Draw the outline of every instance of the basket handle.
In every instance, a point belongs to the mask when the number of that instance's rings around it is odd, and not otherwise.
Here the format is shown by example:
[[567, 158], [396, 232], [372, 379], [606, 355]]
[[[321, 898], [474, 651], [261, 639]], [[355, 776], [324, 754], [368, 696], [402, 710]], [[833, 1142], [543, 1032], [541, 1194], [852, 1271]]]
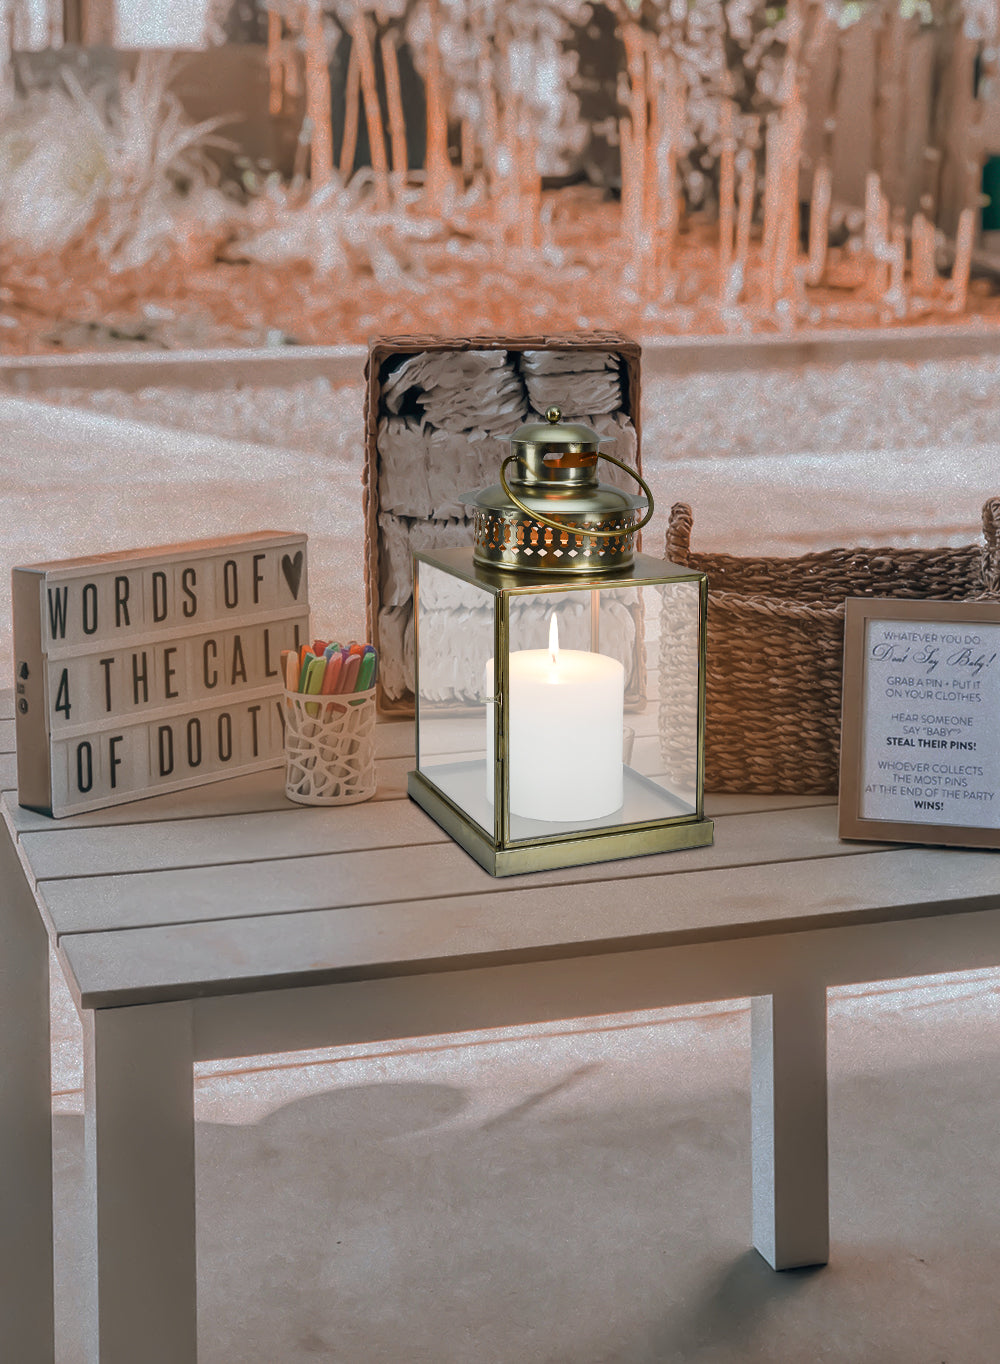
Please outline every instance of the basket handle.
[[685, 503], [674, 503], [670, 511], [666, 539], [666, 557], [669, 561], [685, 566], [689, 564], [690, 554], [690, 538], [693, 521], [691, 507]]
[[989, 499], [984, 505], [982, 512], [982, 521], [985, 544], [982, 560], [982, 572], [984, 591], [994, 594], [1000, 594], [1000, 496]]

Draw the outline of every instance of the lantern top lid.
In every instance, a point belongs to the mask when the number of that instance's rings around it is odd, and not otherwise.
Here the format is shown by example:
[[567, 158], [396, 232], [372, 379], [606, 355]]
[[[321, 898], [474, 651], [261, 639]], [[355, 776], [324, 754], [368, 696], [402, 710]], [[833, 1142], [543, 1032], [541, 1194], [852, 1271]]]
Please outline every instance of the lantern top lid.
[[[589, 425], [561, 422], [561, 409], [553, 405], [546, 413], [546, 420], [525, 424], [510, 437], [511, 453], [501, 462], [499, 484], [465, 495], [463, 501], [475, 510], [475, 563], [515, 571], [548, 571], [565, 575], [591, 574], [626, 569], [632, 564], [635, 534], [652, 514], [652, 495], [639, 474], [609, 454], [601, 454], [602, 438]], [[596, 465], [602, 457], [636, 480], [642, 490], [642, 497], [598, 482]], [[637, 521], [636, 511], [647, 507], [646, 515]]]
[[598, 457], [600, 444], [610, 438], [602, 438], [595, 430], [583, 423], [563, 423], [561, 409], [557, 406], [550, 406], [545, 413], [545, 420], [526, 423], [513, 433], [510, 438], [512, 449], [516, 455], [544, 453], [573, 454], [583, 454]]

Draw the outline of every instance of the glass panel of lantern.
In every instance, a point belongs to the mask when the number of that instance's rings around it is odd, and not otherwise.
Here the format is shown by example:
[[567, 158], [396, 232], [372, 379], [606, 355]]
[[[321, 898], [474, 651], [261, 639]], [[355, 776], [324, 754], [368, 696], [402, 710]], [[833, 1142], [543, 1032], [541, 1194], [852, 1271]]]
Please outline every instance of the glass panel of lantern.
[[[409, 780], [409, 794], [492, 874], [500, 875], [639, 855], [711, 843], [713, 826], [703, 815], [704, 638], [706, 587], [704, 575], [632, 552], [636, 509], [652, 502], [620, 492], [596, 483], [597, 435], [587, 427], [558, 425], [550, 412], [548, 426], [525, 427], [511, 439], [515, 453], [503, 462], [500, 485], [475, 495], [475, 546], [415, 555], [417, 765]], [[554, 478], [542, 459], [531, 460], [532, 444], [550, 455], [554, 443], [562, 477]]]

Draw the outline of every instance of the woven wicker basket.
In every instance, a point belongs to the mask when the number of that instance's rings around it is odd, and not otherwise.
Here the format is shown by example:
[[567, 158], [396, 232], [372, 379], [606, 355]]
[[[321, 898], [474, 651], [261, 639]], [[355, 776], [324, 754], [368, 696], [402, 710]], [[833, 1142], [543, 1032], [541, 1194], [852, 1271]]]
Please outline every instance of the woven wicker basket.
[[[709, 791], [807, 794], [836, 794], [838, 783], [844, 606], [846, 596], [960, 600], [1000, 596], [1000, 498], [992, 498], [983, 507], [984, 544], [941, 549], [836, 549], [795, 558], [747, 559], [718, 554], [691, 553], [692, 509], [682, 502], [672, 507], [666, 541], [667, 558], [709, 574], [705, 782]], [[687, 699], [671, 695], [672, 650], [669, 615], [665, 612], [661, 640], [660, 747], [669, 771], [673, 761], [670, 716]]]

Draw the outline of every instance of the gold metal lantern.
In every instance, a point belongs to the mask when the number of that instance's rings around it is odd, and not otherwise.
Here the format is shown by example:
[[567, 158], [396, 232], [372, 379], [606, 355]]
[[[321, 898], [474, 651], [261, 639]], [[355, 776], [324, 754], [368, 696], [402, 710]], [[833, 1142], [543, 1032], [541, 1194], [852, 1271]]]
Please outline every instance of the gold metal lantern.
[[[600, 452], [601, 437], [587, 425], [562, 423], [560, 408], [550, 407], [545, 421], [525, 424], [511, 438], [512, 453], [501, 464], [498, 484], [465, 498], [474, 511], [474, 560], [484, 566], [585, 576], [628, 568], [633, 563], [635, 535], [652, 515], [652, 497], [647, 486], [637, 474], [615, 458]], [[598, 482], [596, 468], [600, 456], [636, 480], [644, 492], [642, 498]], [[647, 514], [637, 524], [635, 510], [648, 506]]]
[[[514, 433], [496, 485], [465, 498], [474, 510], [474, 545], [415, 555], [417, 763], [408, 780], [409, 795], [492, 875], [503, 875], [621, 858], [709, 844], [714, 826], [703, 814], [703, 783], [706, 575], [635, 552], [635, 535], [653, 513], [653, 495], [638, 475], [600, 451], [600, 438], [589, 426], [562, 423], [558, 408]], [[597, 482], [597, 459], [609, 460], [637, 480], [642, 496]], [[672, 718], [665, 735], [656, 721], [663, 702]], [[660, 648], [664, 631], [672, 647]]]

